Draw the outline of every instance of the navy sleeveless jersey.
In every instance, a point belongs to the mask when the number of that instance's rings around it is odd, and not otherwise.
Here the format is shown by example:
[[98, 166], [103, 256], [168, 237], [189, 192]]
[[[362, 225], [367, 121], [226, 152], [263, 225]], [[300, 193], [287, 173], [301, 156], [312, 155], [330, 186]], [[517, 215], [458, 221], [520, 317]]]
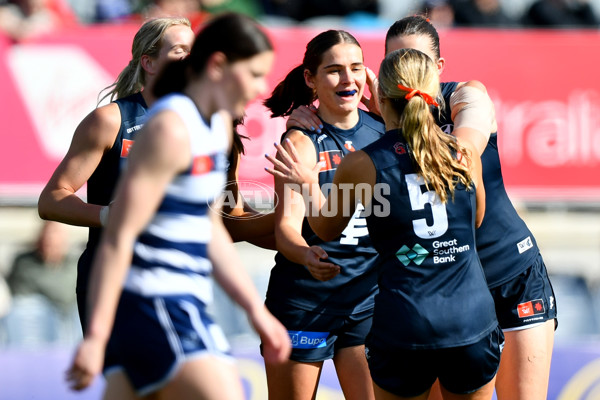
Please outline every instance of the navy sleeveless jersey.
[[373, 341], [410, 349], [432, 349], [459, 346], [475, 343], [497, 327], [494, 304], [475, 247], [474, 226], [476, 206], [475, 189], [467, 190], [463, 184], [458, 184], [453, 196], [444, 205], [433, 190], [428, 191], [422, 177], [415, 172], [408, 146], [399, 131], [388, 131], [383, 138], [363, 149], [370, 157], [377, 171], [377, 182], [370, 210], [379, 210], [379, 216], [375, 211], [367, 214], [367, 223], [372, 242], [381, 256], [380, 277], [372, 330]]
[[[497, 140], [497, 133], [493, 133], [490, 137], [486, 148], [481, 157], [483, 178], [486, 192], [486, 210], [484, 219], [482, 224], [476, 232], [477, 249], [490, 288], [498, 286], [512, 279], [531, 266], [539, 253], [539, 249], [533, 235], [515, 209], [507, 194], [503, 180]], [[457, 87], [458, 82], [446, 82], [441, 84], [441, 90], [446, 106], [438, 120], [438, 125], [447, 133], [452, 133], [454, 127], [451, 118], [450, 97]]]
[[[373, 299], [377, 290], [375, 266], [377, 262], [377, 254], [370, 241], [364, 217], [357, 211], [339, 238], [329, 242], [324, 242], [313, 232], [305, 217], [302, 229], [302, 234], [309, 246], [314, 245], [322, 247], [330, 257], [326, 260], [340, 266], [341, 270], [340, 274], [326, 282], [315, 279], [305, 266], [291, 262], [278, 252], [275, 257], [276, 266], [272, 269], [267, 292], [267, 301], [290, 304], [298, 308], [327, 314], [342, 315], [364, 311], [373, 307]], [[312, 132], [302, 131], [313, 141], [317, 154], [317, 158], [326, 164], [319, 173], [319, 185], [327, 193], [327, 185], [331, 183], [336, 170], [343, 157], [350, 152], [360, 149], [380, 138], [385, 130], [382, 120], [378, 117], [359, 109], [359, 122], [351, 129], [343, 130], [326, 123], [320, 134]]]
[[[119, 177], [125, 165], [130, 148], [134, 141], [135, 135], [142, 127], [147, 117], [148, 108], [140, 92], [114, 101], [119, 107], [121, 115], [121, 125], [113, 146], [108, 152], [104, 154], [98, 166], [87, 182], [87, 200], [89, 204], [108, 205], [112, 199]], [[89, 228], [88, 242], [84, 251], [79, 260], [78, 265], [77, 290], [87, 290], [88, 277], [95, 252], [99, 242], [102, 230], [101, 228]]]

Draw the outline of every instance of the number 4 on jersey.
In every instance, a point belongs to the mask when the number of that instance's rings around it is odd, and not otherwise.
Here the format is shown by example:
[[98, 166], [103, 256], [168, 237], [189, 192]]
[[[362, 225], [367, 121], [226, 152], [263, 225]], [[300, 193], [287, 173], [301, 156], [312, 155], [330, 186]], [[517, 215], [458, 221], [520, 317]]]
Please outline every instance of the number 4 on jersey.
[[365, 208], [362, 204], [358, 203], [354, 213], [347, 226], [342, 233], [342, 236], [340, 240], [340, 244], [349, 245], [357, 245], [359, 238], [368, 235], [368, 231], [366, 219], [360, 215]]

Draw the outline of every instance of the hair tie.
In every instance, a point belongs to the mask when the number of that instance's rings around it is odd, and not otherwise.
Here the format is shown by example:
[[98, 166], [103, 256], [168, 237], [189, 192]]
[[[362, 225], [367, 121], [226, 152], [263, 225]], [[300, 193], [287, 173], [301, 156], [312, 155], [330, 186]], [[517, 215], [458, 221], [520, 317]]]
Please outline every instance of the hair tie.
[[439, 105], [432, 96], [417, 89], [414, 89], [398, 84], [398, 88], [400, 89], [408, 92], [405, 96], [405, 100], [409, 100], [416, 95], [417, 95], [423, 98], [427, 104], [432, 105], [438, 107]]

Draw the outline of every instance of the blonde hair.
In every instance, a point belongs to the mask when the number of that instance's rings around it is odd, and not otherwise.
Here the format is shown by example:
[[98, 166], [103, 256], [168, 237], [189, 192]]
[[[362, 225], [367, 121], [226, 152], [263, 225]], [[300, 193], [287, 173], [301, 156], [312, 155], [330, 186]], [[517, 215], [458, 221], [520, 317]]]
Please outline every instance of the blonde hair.
[[[390, 106], [397, 112], [402, 133], [411, 150], [413, 163], [417, 172], [423, 177], [428, 189], [433, 188], [443, 203], [447, 201], [449, 192], [453, 198], [456, 185], [461, 182], [468, 188], [473, 184], [469, 168], [462, 164], [456, 157], [464, 157], [470, 165], [470, 159], [464, 147], [459, 144], [454, 137], [443, 132], [437, 125], [427, 100], [428, 95], [434, 100], [438, 95], [440, 86], [438, 71], [433, 61], [426, 54], [414, 49], [401, 49], [388, 54], [382, 62], [379, 73], [379, 93], [382, 99], [389, 101]], [[408, 95], [414, 90], [421, 91], [412, 96]], [[413, 89], [407, 92], [407, 88]]]
[[141, 65], [141, 59], [143, 55], [147, 55], [156, 59], [161, 49], [162, 43], [162, 39], [167, 29], [173, 26], [180, 25], [191, 27], [190, 21], [186, 18], [179, 18], [165, 17], [152, 19], [145, 22], [137, 32], [133, 40], [131, 53], [132, 57], [128, 64], [120, 73], [115, 82], [101, 91], [99, 97], [107, 90], [112, 89], [98, 100], [98, 105], [108, 96], [110, 101], [128, 96], [141, 91], [146, 83], [146, 77], [143, 69]]

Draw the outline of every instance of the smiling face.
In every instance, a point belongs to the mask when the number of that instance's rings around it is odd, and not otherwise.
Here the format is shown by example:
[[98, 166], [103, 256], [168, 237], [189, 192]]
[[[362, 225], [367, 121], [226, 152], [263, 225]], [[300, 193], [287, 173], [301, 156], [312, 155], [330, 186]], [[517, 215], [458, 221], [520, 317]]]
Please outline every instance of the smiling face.
[[363, 54], [361, 48], [355, 44], [344, 43], [335, 45], [323, 54], [321, 62], [314, 75], [305, 69], [305, 83], [314, 90], [319, 101], [319, 115], [330, 124], [351, 113], [356, 113], [363, 93], [366, 80], [366, 73], [363, 61]]

